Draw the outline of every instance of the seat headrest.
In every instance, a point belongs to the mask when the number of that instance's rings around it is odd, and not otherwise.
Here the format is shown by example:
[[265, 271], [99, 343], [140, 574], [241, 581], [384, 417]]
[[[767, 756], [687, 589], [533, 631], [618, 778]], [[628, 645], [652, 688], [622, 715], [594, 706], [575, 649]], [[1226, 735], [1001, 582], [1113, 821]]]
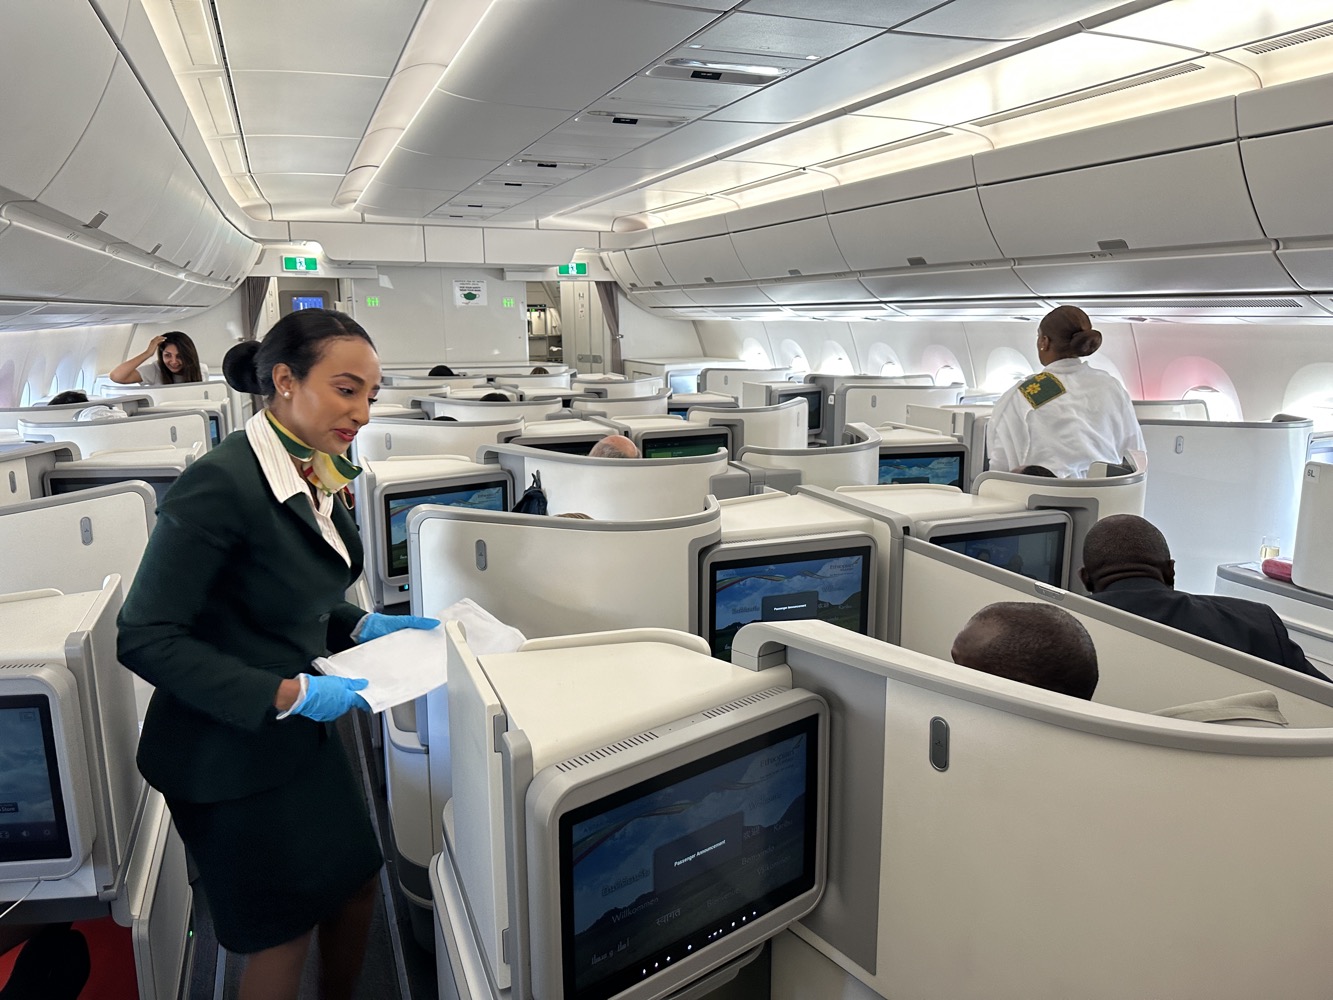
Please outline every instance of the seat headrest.
[[1156, 711], [1150, 714], [1187, 721], [1203, 722], [1262, 727], [1266, 726], [1283, 727], [1289, 725], [1288, 721], [1279, 708], [1276, 695], [1268, 689], [1215, 699], [1197, 702]]

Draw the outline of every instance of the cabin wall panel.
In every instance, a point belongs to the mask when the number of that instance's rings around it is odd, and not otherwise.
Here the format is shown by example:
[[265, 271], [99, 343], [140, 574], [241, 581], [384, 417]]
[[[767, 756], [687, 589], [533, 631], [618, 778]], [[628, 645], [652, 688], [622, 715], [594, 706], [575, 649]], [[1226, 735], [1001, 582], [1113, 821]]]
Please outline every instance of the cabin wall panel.
[[[619, 305], [619, 330], [621, 338], [621, 356], [625, 358], [693, 358], [710, 354], [704, 348], [694, 322], [650, 312], [628, 301], [621, 295]], [[574, 364], [574, 360], [567, 358], [565, 363]], [[606, 361], [609, 370], [609, 357]]]
[[1333, 361], [1333, 340], [1326, 326], [1153, 324], [1134, 324], [1134, 338], [1144, 377], [1144, 398], [1179, 398], [1194, 379], [1206, 381], [1214, 366], [1224, 372], [1235, 391], [1245, 420], [1264, 421], [1283, 409], [1288, 384], [1298, 371], [1309, 364]]
[[697, 320], [695, 324], [703, 356], [719, 358], [739, 358], [753, 365], [768, 367], [772, 365], [775, 352], [764, 323], [759, 321]]
[[[462, 268], [400, 267], [379, 267], [380, 279], [352, 279], [354, 294], [353, 315], [367, 330], [385, 363], [527, 362], [526, 326], [526, 282], [505, 281], [498, 270]], [[486, 284], [486, 305], [455, 305], [454, 280], [483, 280]], [[365, 305], [369, 295], [380, 299], [378, 308]], [[505, 307], [505, 299], [513, 299], [513, 306]]]

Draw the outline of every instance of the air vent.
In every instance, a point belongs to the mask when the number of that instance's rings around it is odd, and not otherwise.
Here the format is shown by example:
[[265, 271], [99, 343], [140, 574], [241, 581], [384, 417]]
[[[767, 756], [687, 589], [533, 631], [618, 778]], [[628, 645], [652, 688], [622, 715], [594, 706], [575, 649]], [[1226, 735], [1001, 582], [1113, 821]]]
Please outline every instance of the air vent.
[[1333, 36], [1333, 24], [1326, 24], [1317, 27], [1287, 34], [1245, 46], [1245, 50], [1253, 54], [1262, 55], [1297, 45]]
[[650, 731], [634, 736], [622, 741], [601, 747], [568, 759], [555, 765], [559, 771], [568, 772], [625, 751], [653, 742], [659, 738], [656, 734]]
[[1306, 304], [1297, 299], [1286, 297], [1192, 297], [1183, 296], [1172, 298], [1144, 298], [1136, 297], [1131, 300], [1078, 300], [1077, 304], [1086, 311], [1092, 312], [1122, 314], [1131, 312], [1137, 315], [1145, 314], [1194, 313], [1204, 312], [1208, 314], [1259, 310], [1278, 313], [1304, 310]]
[[800, 269], [791, 268], [793, 269], [788, 269], [788, 275], [794, 277], [798, 277], [803, 275]]
[[1127, 242], [1121, 239], [1116, 239], [1112, 240], [1098, 240], [1099, 249], [1103, 251], [1124, 251], [1129, 249]]
[[918, 267], [927, 266], [927, 261], [924, 257], [916, 256], [906, 258], [908, 265], [914, 267]]
[[782, 693], [783, 689], [774, 687], [753, 694], [716, 707], [706, 710], [701, 713], [705, 718], [716, 718], [728, 714], [741, 708], [760, 703]]
[[1067, 106], [1106, 95], [1123, 91], [1202, 70], [1203, 66], [1191, 61], [1125, 79], [1114, 83], [1086, 89], [1067, 96], [1033, 104], [1017, 109], [974, 120], [971, 124], [983, 127], [998, 124], [1056, 108]]

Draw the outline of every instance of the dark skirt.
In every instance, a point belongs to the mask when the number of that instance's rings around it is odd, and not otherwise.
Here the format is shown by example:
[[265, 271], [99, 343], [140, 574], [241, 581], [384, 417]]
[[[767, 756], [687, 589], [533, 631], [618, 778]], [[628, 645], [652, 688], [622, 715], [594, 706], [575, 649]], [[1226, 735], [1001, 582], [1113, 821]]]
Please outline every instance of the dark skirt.
[[311, 767], [285, 785], [240, 799], [208, 803], [193, 803], [167, 799], [173, 820], [199, 874], [196, 888], [201, 889], [220, 944], [230, 952], [249, 954], [282, 944], [305, 934], [338, 911], [378, 870], [384, 861], [362, 795], [336, 735], [330, 734]]

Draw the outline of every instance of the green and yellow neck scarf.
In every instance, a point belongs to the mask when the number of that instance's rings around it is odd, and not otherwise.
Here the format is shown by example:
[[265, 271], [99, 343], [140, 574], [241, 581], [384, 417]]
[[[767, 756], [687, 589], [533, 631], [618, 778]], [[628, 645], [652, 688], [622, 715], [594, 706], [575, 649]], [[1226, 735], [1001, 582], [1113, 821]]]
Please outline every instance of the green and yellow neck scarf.
[[297, 460], [302, 476], [325, 494], [334, 495], [343, 490], [362, 472], [361, 468], [348, 461], [345, 457], [318, 451], [292, 434], [270, 411], [266, 410], [265, 414], [276, 435], [289, 455]]

